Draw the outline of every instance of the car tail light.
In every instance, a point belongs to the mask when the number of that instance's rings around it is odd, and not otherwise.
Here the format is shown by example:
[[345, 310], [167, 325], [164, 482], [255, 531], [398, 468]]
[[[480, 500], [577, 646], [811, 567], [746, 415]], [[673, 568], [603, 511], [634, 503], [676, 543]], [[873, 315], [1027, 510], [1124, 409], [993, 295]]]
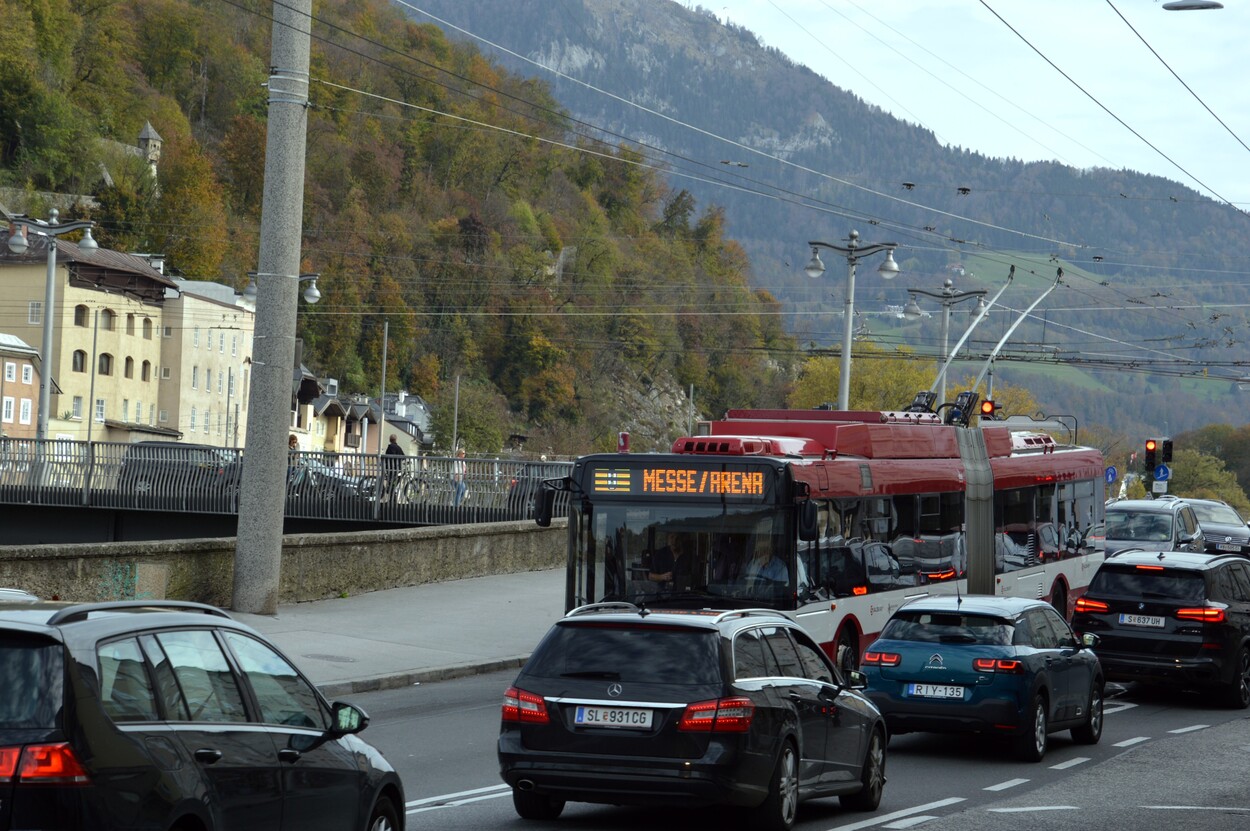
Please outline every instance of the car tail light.
[[[89, 779], [77, 759], [71, 747], [65, 743], [27, 745], [21, 750], [20, 759], [17, 763], [17, 779], [24, 783], [47, 784], [89, 784]], [[0, 752], [0, 775], [11, 768], [8, 754], [16, 752], [16, 748], [8, 748]]]
[[1156, 571], [1163, 571], [1165, 567], [1157, 565], [1136, 565], [1135, 569], [1139, 570]]
[[1075, 612], [1104, 612], [1109, 611], [1109, 606], [1106, 602], [1091, 599], [1087, 597], [1081, 597], [1076, 600], [1074, 608]]
[[1207, 623], [1223, 623], [1226, 618], [1224, 605], [1213, 605], [1191, 608], [1183, 608], [1176, 610], [1175, 617], [1182, 620], [1192, 620]]
[[550, 718], [545, 701], [541, 696], [510, 686], [505, 692], [502, 710], [502, 721], [507, 722], [545, 724], [549, 723]]
[[901, 655], [896, 653], [880, 652], [873, 652], [869, 651], [864, 654], [862, 660], [862, 664], [867, 665], [892, 666], [897, 666], [901, 661]]
[[0, 747], [0, 783], [6, 783], [11, 782], [16, 772], [21, 749], [17, 747]]
[[1023, 663], [1015, 659], [976, 658], [973, 662], [973, 666], [975, 670], [983, 672], [998, 672], [1010, 674], [1018, 674], [1023, 672]]
[[692, 703], [687, 706], [680, 719], [677, 729], [687, 732], [726, 732], [739, 733], [748, 731], [754, 714], [754, 703], [747, 697], [733, 697]]

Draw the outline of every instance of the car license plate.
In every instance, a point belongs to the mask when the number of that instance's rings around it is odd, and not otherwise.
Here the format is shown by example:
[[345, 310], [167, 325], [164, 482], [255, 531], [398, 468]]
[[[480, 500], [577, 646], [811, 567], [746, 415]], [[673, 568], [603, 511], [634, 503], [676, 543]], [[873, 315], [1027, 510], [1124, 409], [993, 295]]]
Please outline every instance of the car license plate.
[[1133, 614], [1125, 614], [1123, 613], [1119, 615], [1119, 623], [1127, 625], [1161, 628], [1166, 624], [1164, 618], [1159, 616], [1152, 616]]
[[907, 690], [909, 696], [919, 697], [953, 699], [963, 699], [965, 691], [965, 687], [956, 685], [944, 685], [920, 683], [908, 684]]
[[1238, 544], [1220, 543], [1222, 544], [1217, 544], [1216, 548], [1221, 551], [1240, 552], [1242, 547]]
[[653, 714], [651, 710], [630, 708], [577, 706], [574, 721], [577, 726], [587, 726], [642, 729], [649, 729], [652, 725]]

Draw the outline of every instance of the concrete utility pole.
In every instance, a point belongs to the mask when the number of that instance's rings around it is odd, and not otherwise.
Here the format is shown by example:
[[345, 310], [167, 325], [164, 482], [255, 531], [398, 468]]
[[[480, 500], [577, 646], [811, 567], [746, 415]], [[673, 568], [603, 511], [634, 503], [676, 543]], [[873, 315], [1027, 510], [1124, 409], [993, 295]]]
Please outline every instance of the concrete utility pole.
[[303, 190], [305, 165], [312, 0], [287, 0], [274, 4], [268, 107], [268, 127], [258, 267], [254, 344], [246, 444], [239, 499], [232, 609], [244, 613], [277, 614], [288, 457], [288, 436], [295, 353], [295, 331], [301, 255]]

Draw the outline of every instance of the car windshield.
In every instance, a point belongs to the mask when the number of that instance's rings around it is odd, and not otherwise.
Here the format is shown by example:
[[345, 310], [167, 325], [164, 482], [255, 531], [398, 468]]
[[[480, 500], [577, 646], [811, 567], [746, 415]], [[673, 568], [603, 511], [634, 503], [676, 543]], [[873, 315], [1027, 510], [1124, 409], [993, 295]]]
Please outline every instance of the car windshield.
[[37, 728], [46, 729], [55, 726], [57, 713], [61, 710], [63, 670], [60, 646], [44, 640], [33, 640], [24, 637], [0, 634], [0, 678], [4, 679], [4, 694], [0, 696], [0, 730]]
[[1095, 575], [1088, 590], [1089, 594], [1104, 597], [1126, 597], [1175, 601], [1186, 603], [1202, 603], [1205, 599], [1205, 585], [1201, 574], [1193, 571], [1167, 569], [1161, 570], [1145, 570], [1127, 566], [1111, 567], [1104, 566]]
[[693, 685], [717, 684], [720, 678], [717, 648], [719, 635], [716, 631], [685, 628], [596, 623], [559, 625], [544, 641], [525, 669], [525, 674], [554, 678], [590, 678], [624, 682]]
[[913, 641], [931, 643], [960, 643], [990, 645], [1011, 645], [1013, 637], [1014, 627], [1011, 621], [991, 615], [914, 610], [898, 612], [886, 625], [881, 635], [882, 639]]
[[1198, 517], [1200, 522], [1233, 525], [1245, 525], [1244, 521], [1236, 511], [1227, 505], [1216, 503], [1190, 503]]
[[1106, 538], [1112, 540], [1124, 540], [1148, 542], [1166, 542], [1172, 539], [1172, 527], [1170, 514], [1153, 512], [1127, 511], [1109, 512], [1106, 516]]

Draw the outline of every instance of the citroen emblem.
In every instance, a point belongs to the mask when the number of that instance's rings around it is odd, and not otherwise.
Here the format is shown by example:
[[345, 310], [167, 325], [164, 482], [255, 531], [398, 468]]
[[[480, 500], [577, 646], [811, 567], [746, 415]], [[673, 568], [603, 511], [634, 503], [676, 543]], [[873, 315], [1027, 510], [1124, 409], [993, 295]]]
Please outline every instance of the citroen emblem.
[[941, 655], [935, 652], [928, 660], [928, 668], [944, 668], [944, 661]]
[[610, 697], [619, 697], [623, 691], [622, 685], [618, 683], [614, 683], [608, 686], [607, 692]]

